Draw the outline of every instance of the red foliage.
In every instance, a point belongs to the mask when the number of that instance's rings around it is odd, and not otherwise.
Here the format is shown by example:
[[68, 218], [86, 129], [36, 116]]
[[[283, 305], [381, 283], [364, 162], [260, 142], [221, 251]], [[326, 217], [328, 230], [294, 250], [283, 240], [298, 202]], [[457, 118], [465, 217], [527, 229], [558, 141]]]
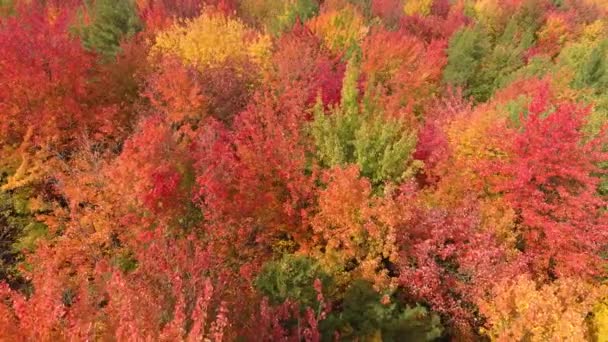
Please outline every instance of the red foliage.
[[424, 162], [424, 166], [417, 176], [420, 185], [424, 186], [435, 185], [439, 180], [442, 173], [441, 168], [444, 167], [451, 154], [447, 133], [445, 130], [447, 125], [455, 118], [471, 111], [471, 104], [462, 97], [462, 91], [448, 90], [444, 96], [438, 99], [429, 107], [429, 111], [426, 112], [424, 125], [419, 129], [416, 149], [413, 154], [413, 157]]
[[131, 192], [122, 199], [125, 202], [138, 207], [142, 204], [146, 208], [159, 214], [163, 213], [170, 218], [179, 213], [183, 213], [190, 199], [189, 188], [180, 186], [189, 171], [192, 162], [187, 154], [187, 143], [180, 139], [180, 133], [172, 130], [169, 123], [158, 117], [152, 117], [143, 121], [138, 132], [125, 142], [123, 151], [112, 166], [110, 173], [114, 181], [113, 186], [119, 189], [129, 184]]
[[306, 105], [313, 105], [320, 94], [324, 105], [328, 106], [338, 103], [340, 99], [342, 82], [346, 66], [339, 57], [331, 56], [330, 52], [323, 48], [320, 40], [305, 26], [298, 22], [291, 32], [284, 34], [277, 43], [277, 48], [272, 60], [275, 70], [274, 82], [278, 83], [274, 87], [278, 89], [300, 88], [302, 92], [307, 93]]
[[[121, 45], [122, 50], [113, 61], [101, 60], [84, 50], [69, 27], [76, 22], [76, 0], [19, 1], [13, 14], [0, 16], [0, 151], [0, 177], [10, 190], [2, 193], [0, 239], [12, 221], [24, 226], [22, 240], [1, 243], [23, 248], [24, 264], [14, 265], [32, 286], [26, 295], [0, 284], [0, 340], [251, 340], [318, 341], [329, 308], [316, 280], [318, 308], [306, 308], [290, 300], [271, 308], [252, 285], [264, 263], [287, 254], [308, 257], [332, 286], [326, 294], [338, 321], [350, 321], [344, 290], [358, 280], [371, 281], [389, 311], [377, 311], [391, 321], [405, 304], [419, 303], [441, 314], [450, 338], [474, 338], [487, 317], [487, 328], [498, 333], [535, 316], [533, 309], [524, 320], [511, 312], [514, 300], [533, 298], [537, 309], [552, 320], [552, 310], [578, 298], [558, 298], [598, 286], [605, 263], [600, 257], [608, 243], [606, 200], [597, 190], [608, 158], [606, 128], [592, 138], [585, 124], [590, 111], [563, 98], [596, 98], [591, 89], [572, 89], [552, 77], [577, 72], [579, 52], [553, 65], [545, 78], [516, 79], [495, 92], [490, 101], [473, 107], [458, 89], [446, 89], [442, 79], [449, 51], [492, 74], [503, 59], [510, 65], [509, 51], [491, 50], [496, 66], [464, 46], [445, 49], [454, 33], [467, 24], [486, 31], [490, 45], [515, 15], [541, 23], [526, 59], [537, 53], [557, 57], [569, 41], [601, 36], [599, 6], [566, 0], [559, 8], [545, 0], [469, 1], [437, 0], [414, 16], [404, 16], [403, 0], [320, 1], [322, 15], [331, 29], [345, 32], [358, 43], [335, 41], [331, 50], [299, 20], [290, 31], [244, 48], [243, 55], [264, 53], [261, 64], [226, 57], [210, 66], [190, 67], [173, 58], [149, 51], [157, 34], [177, 21], [197, 17], [206, 5], [233, 17], [238, 1], [218, 0], [137, 0], [139, 14], [147, 27]], [[381, 128], [377, 141], [369, 141], [362, 127], [381, 125], [385, 115], [401, 120], [418, 138], [413, 157], [424, 165], [416, 176], [398, 184], [373, 182], [347, 161], [323, 172], [311, 130], [313, 106], [320, 102], [330, 112], [341, 112], [323, 127], [343, 159], [366, 160], [360, 151], [402, 148], [409, 142], [385, 145], [394, 130]], [[339, 111], [347, 59], [360, 69], [359, 88], [361, 110]], [[596, 297], [570, 311], [583, 320]], [[383, 160], [371, 160], [368, 167], [390, 167], [392, 152]], [[510, 112], [528, 102], [528, 108], [516, 119]], [[532, 280], [508, 286], [519, 273]], [[465, 4], [475, 12], [475, 18], [465, 17]], [[502, 293], [502, 303], [483, 307]], [[592, 116], [594, 126], [602, 120], [600, 110]], [[385, 337], [380, 328], [367, 338]], [[12, 11], [11, 6], [0, 5], [4, 15]], [[503, 74], [492, 87], [511, 78]], [[269, 10], [284, 3], [270, 0]], [[344, 15], [328, 15], [343, 8]], [[258, 36], [253, 28], [245, 35]]]
[[449, 39], [451, 35], [463, 26], [468, 24], [470, 21], [464, 14], [463, 5], [458, 3], [451, 6], [444, 4], [448, 1], [442, 0], [436, 0], [431, 8], [431, 14], [423, 17], [418, 15], [408, 16], [404, 16], [399, 23], [400, 27], [405, 31], [427, 42], [434, 40]]
[[213, 7], [225, 14], [230, 15], [236, 11], [238, 3], [234, 0], [137, 0], [139, 14], [145, 24], [147, 29], [153, 31], [161, 30], [171, 25], [177, 19], [185, 19], [197, 17], [203, 9], [208, 6]]
[[[221, 340], [228, 323], [225, 304], [217, 301], [216, 291], [207, 275], [211, 265], [209, 253], [200, 248], [200, 242], [192, 236], [178, 239], [167, 238], [164, 229], [159, 229], [141, 235], [138, 247], [134, 254], [138, 264], [136, 271], [125, 274], [115, 270], [105, 289], [108, 296], [108, 305], [105, 309], [109, 317], [108, 328], [114, 330], [108, 335], [126, 339], [132, 338], [174, 340], [186, 337], [193, 339], [202, 336], [209, 336], [216, 340]], [[171, 314], [172, 319], [165, 325], [163, 315]]]
[[433, 171], [438, 165], [440, 163], [446, 159], [449, 153], [448, 141], [446, 136], [439, 123], [435, 121], [427, 121], [424, 126], [420, 129], [416, 149], [413, 155], [413, 158], [424, 162], [424, 173], [421, 174], [419, 179], [422, 184], [430, 184], [435, 183], [436, 179], [434, 179]]
[[0, 18], [0, 78], [6, 83], [0, 90], [0, 111], [3, 115], [0, 131], [4, 143], [20, 143], [29, 126], [34, 129], [34, 139], [36, 143], [66, 146], [73, 144], [76, 137], [88, 129], [93, 133], [108, 134], [114, 130], [112, 119], [113, 111], [108, 111], [89, 101], [89, 79], [94, 57], [83, 50], [81, 43], [69, 33], [71, 15], [66, 9], [58, 9], [52, 14], [39, 5], [23, 6], [17, 7], [18, 15]]
[[519, 215], [519, 231], [525, 242], [523, 250], [528, 257], [533, 271], [542, 276], [557, 276], [597, 274], [600, 265], [598, 253], [607, 240], [608, 230], [606, 215], [602, 212], [606, 202], [595, 193], [600, 179], [593, 174], [601, 172], [597, 164], [607, 159], [607, 153], [602, 151], [602, 145], [605, 141], [605, 133], [586, 143], [581, 129], [589, 110], [569, 103], [558, 104], [552, 108], [548, 102], [549, 93], [546, 85], [538, 92], [529, 106], [527, 117], [521, 116], [523, 127], [519, 130], [513, 130], [514, 142], [509, 148], [511, 158], [506, 161], [497, 164], [487, 172], [499, 174], [494, 190], [502, 193]]
[[[433, 309], [447, 315], [454, 324], [464, 330], [476, 325], [473, 306], [477, 298], [490, 288], [492, 283], [498, 280], [508, 267], [512, 268], [517, 266], [506, 263], [505, 250], [500, 247], [492, 233], [481, 230], [479, 216], [476, 210], [470, 206], [451, 210], [414, 208], [412, 218], [407, 224], [408, 230], [404, 231], [398, 240], [401, 249], [399, 282], [414, 298], [428, 302]], [[404, 194], [400, 201], [413, 202], [412, 195]]]
[[439, 87], [442, 69], [447, 61], [444, 50], [446, 46], [444, 41], [433, 41], [428, 45], [416, 37], [402, 31], [389, 31], [380, 28], [368, 36], [363, 44], [362, 71], [366, 77], [368, 83], [367, 87], [377, 87], [379, 92], [384, 95], [382, 99], [387, 115], [398, 116], [404, 116], [412, 121], [412, 111], [421, 112], [432, 100]]
[[234, 250], [241, 259], [259, 265], [268, 253], [271, 243], [281, 237], [289, 237], [300, 243], [305, 243], [307, 230], [305, 223], [314, 188], [312, 178], [306, 175], [309, 144], [302, 130], [305, 121], [304, 94], [297, 89], [291, 89], [277, 99], [268, 94], [258, 94], [250, 107], [234, 119], [234, 131], [228, 131], [219, 124], [208, 125], [201, 130], [196, 168], [201, 206], [209, 223], [209, 233], [218, 241], [218, 255], [230, 255], [229, 250]]
[[35, 288], [34, 294], [28, 299], [2, 286], [0, 294], [5, 300], [0, 306], [0, 326], [3, 337], [19, 340], [60, 340], [100, 338], [171, 340], [186, 338], [192, 339], [208, 336], [215, 340], [230, 339], [226, 334], [228, 324], [225, 304], [218, 300], [210, 280], [207, 276], [210, 264], [208, 253], [200, 249], [193, 238], [179, 239], [168, 238], [164, 229], [157, 229], [141, 236], [134, 253], [137, 270], [127, 273], [108, 267], [108, 260], [99, 260], [93, 272], [87, 275], [88, 280], [77, 282], [70, 286], [69, 277], [42, 271], [54, 269], [58, 265], [45, 261], [39, 264], [39, 271], [34, 273], [33, 281]]
[[244, 110], [257, 86], [257, 67], [251, 63], [231, 61], [229, 60], [220, 65], [207, 68], [200, 76], [200, 82], [203, 94], [206, 98], [206, 104], [209, 115], [221, 121], [230, 123], [235, 116]]
[[179, 125], [189, 122], [196, 123], [203, 119], [206, 112], [206, 99], [202, 92], [202, 87], [200, 79], [200, 75], [195, 69], [184, 66], [181, 62], [173, 58], [164, 58], [159, 64], [157, 69], [147, 77], [146, 88], [143, 94], [150, 102], [155, 111], [164, 115], [172, 124]]
[[399, 0], [372, 0], [371, 9], [373, 15], [382, 18], [383, 22], [389, 25], [398, 23], [400, 18], [403, 17], [403, 2]]

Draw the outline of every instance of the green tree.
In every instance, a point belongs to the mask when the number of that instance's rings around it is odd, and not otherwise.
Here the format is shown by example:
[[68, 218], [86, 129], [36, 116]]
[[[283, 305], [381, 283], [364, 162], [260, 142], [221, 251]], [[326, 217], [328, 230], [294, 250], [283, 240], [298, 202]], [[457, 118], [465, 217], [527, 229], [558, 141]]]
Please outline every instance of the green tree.
[[23, 251], [34, 249], [38, 239], [46, 234], [46, 226], [36, 220], [34, 216], [37, 212], [33, 212], [30, 207], [29, 203], [32, 196], [32, 189], [28, 187], [24, 187], [15, 190], [7, 191], [0, 191], [0, 281], [7, 281], [14, 288], [22, 288], [26, 283], [18, 270], [18, 266], [23, 260]]
[[608, 76], [606, 60], [608, 44], [608, 40], [604, 40], [593, 47], [587, 57], [583, 59], [581, 65], [577, 68], [575, 76], [571, 85], [579, 89], [588, 87], [593, 89], [595, 94], [601, 94], [606, 91], [608, 84]]
[[517, 11], [507, 23], [504, 29], [494, 35], [489, 32], [480, 24], [472, 28], [464, 28], [454, 34], [449, 44], [448, 51], [448, 63], [444, 71], [444, 83], [454, 86], [463, 87], [465, 95], [473, 97], [476, 101], [483, 102], [488, 100], [496, 90], [504, 86], [511, 80], [510, 76], [526, 65], [523, 58], [525, 52], [534, 44], [536, 30], [539, 26], [538, 21], [539, 14], [534, 1], [529, 1]]
[[371, 96], [364, 96], [362, 105], [358, 102], [360, 97], [358, 88], [359, 70], [356, 59], [352, 58], [347, 67], [343, 84], [341, 104], [338, 108], [334, 108], [332, 113], [327, 114], [320, 103], [315, 107], [315, 119], [312, 125], [312, 134], [315, 139], [318, 158], [322, 164], [328, 167], [353, 163], [357, 164], [361, 170], [361, 174], [372, 180], [375, 185], [379, 185], [386, 181], [399, 181], [413, 174], [419, 166], [411, 157], [416, 145], [416, 134], [414, 130], [406, 126], [400, 119], [387, 117], [380, 112]]
[[440, 337], [443, 331], [439, 316], [430, 312], [426, 308], [417, 305], [413, 307], [401, 305], [387, 296], [383, 296], [374, 290], [369, 282], [358, 280], [350, 285], [346, 291], [339, 310], [332, 312], [321, 324], [321, 330], [327, 340], [331, 340], [333, 333], [338, 331], [344, 340], [370, 340], [393, 341], [401, 340], [412, 341], [433, 341]]
[[264, 295], [268, 297], [271, 303], [276, 304], [282, 303], [286, 300], [296, 301], [306, 307], [316, 307], [318, 303], [316, 298], [317, 294], [314, 288], [314, 283], [316, 279], [320, 280], [324, 289], [330, 288], [332, 282], [330, 276], [322, 270], [320, 265], [313, 259], [303, 256], [299, 256], [291, 254], [286, 254], [281, 259], [266, 263], [255, 281], [255, 287]]
[[450, 85], [463, 88], [466, 95], [473, 95], [473, 89], [477, 84], [476, 76], [480, 72], [482, 59], [488, 52], [490, 48], [487, 37], [479, 27], [474, 28], [464, 28], [456, 32], [451, 39], [448, 48], [448, 62], [443, 74], [444, 82]]
[[89, 25], [82, 28], [81, 34], [84, 45], [86, 49], [97, 52], [106, 58], [115, 56], [120, 50], [120, 46], [121, 40], [132, 36], [142, 29], [142, 24], [138, 16], [135, 5], [133, 0], [96, 0], [91, 4], [87, 4], [88, 10], [91, 14], [92, 21]]

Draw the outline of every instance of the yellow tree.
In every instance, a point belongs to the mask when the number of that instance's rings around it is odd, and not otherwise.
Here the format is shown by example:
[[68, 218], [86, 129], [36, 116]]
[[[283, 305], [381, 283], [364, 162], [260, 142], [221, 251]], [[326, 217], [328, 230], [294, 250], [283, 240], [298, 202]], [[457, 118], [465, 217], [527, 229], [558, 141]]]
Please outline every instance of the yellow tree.
[[170, 28], [158, 34], [151, 51], [152, 56], [165, 55], [175, 55], [187, 64], [203, 69], [209, 67], [220, 65], [228, 60], [245, 61], [250, 60], [262, 65], [267, 61], [271, 42], [269, 37], [260, 34], [248, 28], [240, 20], [231, 18], [221, 13], [205, 11], [201, 16], [176, 23]]
[[308, 22], [307, 24], [314, 33], [321, 38], [328, 49], [337, 54], [344, 53], [348, 53], [354, 49], [363, 39], [367, 35], [369, 28], [366, 26], [364, 17], [358, 11], [354, 6], [347, 5], [340, 9], [328, 9]]
[[488, 326], [484, 333], [496, 341], [519, 341], [524, 340], [533, 342], [548, 341], [580, 341], [591, 340], [592, 332], [588, 323], [587, 318], [600, 298], [606, 295], [608, 288], [604, 286], [595, 286], [581, 280], [572, 278], [563, 278], [553, 283], [541, 285], [523, 276], [513, 280], [508, 280], [496, 286], [491, 297], [479, 304], [480, 311], [488, 318]]

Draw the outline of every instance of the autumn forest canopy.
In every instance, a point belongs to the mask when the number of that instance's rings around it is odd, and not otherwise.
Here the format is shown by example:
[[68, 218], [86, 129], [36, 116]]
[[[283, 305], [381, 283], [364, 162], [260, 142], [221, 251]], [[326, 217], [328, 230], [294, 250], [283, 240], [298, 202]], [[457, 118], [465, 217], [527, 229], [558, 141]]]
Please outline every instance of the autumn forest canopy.
[[608, 341], [608, 0], [0, 0], [0, 341]]

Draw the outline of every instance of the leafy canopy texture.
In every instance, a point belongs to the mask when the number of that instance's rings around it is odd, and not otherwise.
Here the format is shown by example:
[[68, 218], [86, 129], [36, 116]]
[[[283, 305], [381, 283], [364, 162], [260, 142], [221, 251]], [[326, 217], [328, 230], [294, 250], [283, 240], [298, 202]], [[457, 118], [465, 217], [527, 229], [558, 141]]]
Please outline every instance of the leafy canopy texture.
[[96, 51], [102, 55], [108, 57], [114, 57], [120, 50], [120, 45], [122, 40], [134, 35], [143, 28], [135, 8], [135, 3], [131, 0], [122, 1], [114, 0], [97, 0], [90, 4], [89, 3], [91, 23], [84, 27], [81, 34], [84, 46], [87, 49]]
[[0, 0], [0, 341], [541, 341], [608, 341], [608, 1], [595, 0]]

